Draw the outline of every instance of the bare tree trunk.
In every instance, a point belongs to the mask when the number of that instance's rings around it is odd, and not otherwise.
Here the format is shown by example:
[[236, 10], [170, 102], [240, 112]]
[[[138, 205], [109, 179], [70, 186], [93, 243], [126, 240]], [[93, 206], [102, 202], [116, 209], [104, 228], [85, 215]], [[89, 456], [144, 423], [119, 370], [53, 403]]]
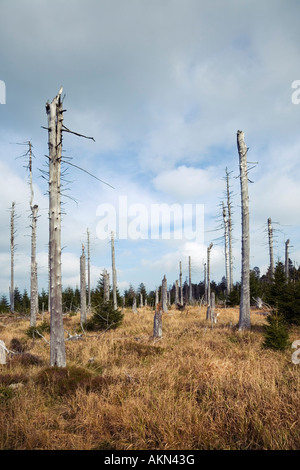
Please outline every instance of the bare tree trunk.
[[46, 103], [46, 110], [48, 117], [48, 134], [49, 156], [49, 226], [50, 282], [50, 306], [51, 310], [50, 315], [50, 366], [66, 367], [66, 359], [62, 307], [61, 261], [61, 165], [62, 143], [62, 133], [63, 113], [61, 97], [62, 88], [51, 103]]
[[215, 293], [213, 292], [211, 292], [210, 303], [210, 314], [212, 327], [213, 327], [213, 323], [216, 323], [215, 305]]
[[84, 245], [82, 245], [82, 253], [80, 259], [80, 324], [83, 325], [87, 320], [86, 298], [86, 259], [84, 251]]
[[155, 304], [156, 306], [159, 302], [159, 293], [158, 289], [156, 289], [155, 298]]
[[88, 283], [87, 281], [88, 287], [88, 306], [87, 313], [90, 314], [91, 312], [91, 281], [90, 262], [90, 234], [88, 228], [87, 230], [87, 259], [88, 277]]
[[228, 239], [229, 261], [229, 279], [228, 294], [232, 291], [233, 285], [233, 263], [232, 242], [232, 210], [230, 189], [229, 180], [229, 174], [226, 167], [226, 187], [227, 201], [228, 223]]
[[167, 294], [167, 280], [165, 275], [162, 281], [162, 311], [164, 312], [168, 312]]
[[136, 296], [134, 296], [133, 301], [132, 309], [133, 313], [137, 313], [136, 300]]
[[268, 218], [268, 231], [269, 247], [270, 265], [270, 272], [272, 279], [274, 276], [274, 263], [273, 244], [273, 234], [272, 223], [271, 218]]
[[31, 248], [31, 284], [30, 307], [30, 326], [36, 326], [36, 318], [38, 311], [38, 282], [37, 273], [36, 250], [36, 230], [37, 220], [38, 206], [34, 205], [32, 208], [32, 225]]
[[285, 243], [285, 275], [287, 281], [289, 278], [289, 249], [290, 239], [287, 239]]
[[207, 305], [208, 303], [208, 298], [207, 293], [208, 295], [207, 288], [207, 265], [208, 264], [204, 263], [204, 304]]
[[183, 305], [183, 294], [182, 277], [182, 264], [180, 260], [180, 274], [179, 278], [180, 282], [180, 304]]
[[244, 132], [240, 131], [237, 131], [237, 143], [239, 155], [240, 174], [241, 196], [242, 235], [242, 265], [241, 288], [240, 313], [239, 320], [239, 330], [245, 330], [250, 329], [251, 325], [250, 316], [250, 244], [249, 221], [249, 208], [248, 185], [247, 154], [248, 149], [247, 148], [244, 141]]
[[10, 295], [10, 310], [12, 314], [14, 311], [14, 264], [15, 244], [14, 240], [15, 232], [15, 202], [12, 202], [11, 209], [11, 233], [10, 240], [11, 262], [11, 276], [10, 291], [9, 289]]
[[140, 295], [140, 307], [143, 307], [143, 296], [141, 292]]
[[4, 341], [0, 340], [0, 365], [5, 365], [6, 363], [6, 347]]
[[176, 306], [179, 302], [179, 294], [178, 290], [179, 292], [178, 285], [178, 280], [176, 280], [175, 283], [175, 304]]
[[210, 276], [210, 253], [213, 246], [213, 242], [212, 244], [211, 242], [207, 249], [207, 298], [208, 304], [207, 308], [206, 319], [209, 320], [211, 319], [211, 303], [210, 305], [211, 299], [211, 295]]
[[104, 302], [109, 302], [110, 294], [110, 287], [109, 274], [105, 269], [103, 272], [103, 288], [104, 294], [103, 292]]
[[225, 265], [226, 285], [226, 296], [227, 298], [230, 291], [230, 281], [229, 264], [229, 260], [228, 239], [228, 221], [226, 213], [226, 210], [224, 202], [222, 203], [223, 211], [224, 232], [225, 248]]
[[161, 304], [159, 303], [156, 304], [154, 319], [153, 332], [153, 338], [161, 338], [162, 336], [162, 315]]
[[112, 270], [113, 290], [113, 301], [114, 309], [117, 309], [117, 291], [116, 293], [117, 285], [117, 280], [115, 264], [115, 253], [114, 238], [114, 234], [115, 233], [111, 232], [111, 240], [112, 260]]

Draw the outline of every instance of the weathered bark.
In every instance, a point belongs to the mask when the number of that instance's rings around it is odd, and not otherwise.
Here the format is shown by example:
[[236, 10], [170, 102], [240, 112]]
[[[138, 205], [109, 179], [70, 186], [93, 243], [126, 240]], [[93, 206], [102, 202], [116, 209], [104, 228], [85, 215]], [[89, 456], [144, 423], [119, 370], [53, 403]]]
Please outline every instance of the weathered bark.
[[155, 298], [155, 304], [156, 306], [159, 302], [159, 293], [158, 289], [156, 289]]
[[249, 208], [248, 185], [247, 156], [247, 148], [244, 141], [244, 132], [240, 131], [237, 131], [237, 142], [239, 157], [240, 175], [241, 197], [241, 207], [242, 229], [242, 247], [241, 251], [242, 259], [241, 292], [240, 307], [239, 326], [239, 330], [243, 330], [250, 329], [251, 325], [250, 316], [250, 244], [249, 221]]
[[168, 307], [167, 290], [167, 280], [165, 275], [162, 281], [162, 311], [164, 312], [168, 312]]
[[204, 296], [204, 304], [206, 305], [208, 304], [207, 287], [207, 265], [208, 264], [204, 263], [204, 293], [205, 291]]
[[210, 303], [210, 312], [211, 322], [213, 326], [213, 323], [216, 323], [216, 319], [217, 319], [215, 312], [215, 293], [213, 292], [211, 292]]
[[207, 300], [208, 304], [207, 308], [206, 319], [209, 320], [211, 319], [211, 304], [210, 306], [211, 299], [211, 295], [210, 276], [210, 253], [213, 246], [213, 242], [212, 244], [211, 242], [207, 249]]
[[5, 365], [6, 363], [6, 349], [4, 341], [0, 340], [0, 365]]
[[82, 253], [80, 257], [80, 324], [82, 325], [87, 321], [87, 317], [86, 296], [86, 259], [84, 251], [84, 247], [82, 244]]
[[287, 239], [285, 243], [285, 275], [287, 281], [289, 278], [289, 249], [290, 239]]
[[133, 313], [137, 313], [136, 301], [136, 297], [134, 295], [132, 309]]
[[225, 266], [226, 286], [226, 298], [230, 292], [230, 281], [229, 264], [229, 260], [228, 239], [228, 218], [227, 220], [226, 210], [224, 202], [222, 202], [223, 213], [224, 233], [225, 253]]
[[103, 272], [103, 290], [104, 302], [109, 302], [110, 296], [110, 285], [109, 274], [105, 269]]
[[10, 240], [11, 262], [11, 280], [9, 292], [10, 294], [10, 310], [12, 314], [14, 311], [14, 264], [15, 244], [14, 240], [15, 232], [15, 202], [12, 202], [11, 209], [11, 233]]
[[91, 312], [91, 279], [90, 260], [90, 234], [88, 228], [87, 231], [87, 270], [88, 274], [87, 278], [88, 298], [88, 302], [87, 313], [90, 314]]
[[62, 143], [62, 133], [63, 113], [61, 97], [62, 88], [51, 103], [46, 103], [46, 110], [48, 117], [48, 135], [49, 157], [49, 249], [50, 281], [50, 366], [66, 367], [66, 362], [65, 343], [64, 334], [62, 310], [61, 258], [61, 165]]
[[183, 305], [183, 293], [182, 276], [182, 264], [180, 260], [180, 273], [179, 277], [180, 285], [180, 304]]
[[227, 201], [228, 223], [228, 248], [229, 254], [228, 252], [229, 258], [229, 278], [228, 293], [230, 293], [233, 287], [233, 262], [232, 241], [232, 231], [233, 233], [232, 224], [232, 210], [230, 189], [229, 180], [229, 174], [226, 167], [226, 187]]
[[274, 275], [274, 262], [273, 243], [273, 234], [272, 223], [271, 218], [268, 218], [268, 231], [269, 247], [270, 265], [270, 272], [272, 278]]
[[113, 291], [113, 301], [114, 309], [117, 309], [117, 278], [115, 264], [115, 253], [114, 238], [114, 234], [115, 233], [111, 232], [111, 240], [112, 260], [112, 271]]
[[37, 273], [36, 250], [36, 232], [37, 220], [38, 206], [34, 205], [32, 208], [32, 225], [31, 248], [31, 280], [30, 311], [30, 326], [36, 326], [36, 318], [38, 311], [38, 282]]
[[162, 336], [162, 312], [161, 305], [159, 302], [156, 306], [154, 318], [153, 331], [153, 337], [156, 338], [161, 338]]

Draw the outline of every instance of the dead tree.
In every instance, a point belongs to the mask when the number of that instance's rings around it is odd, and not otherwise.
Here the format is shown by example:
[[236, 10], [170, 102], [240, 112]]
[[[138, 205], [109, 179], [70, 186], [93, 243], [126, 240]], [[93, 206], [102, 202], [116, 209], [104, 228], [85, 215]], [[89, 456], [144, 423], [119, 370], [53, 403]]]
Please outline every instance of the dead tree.
[[180, 273], [179, 277], [180, 285], [180, 302], [182, 306], [183, 303], [183, 293], [182, 276], [182, 264], [180, 260]]
[[289, 278], [289, 249], [290, 239], [287, 239], [285, 243], [285, 275], [287, 281]]
[[66, 367], [66, 359], [62, 307], [61, 261], [61, 165], [62, 143], [63, 110], [61, 97], [62, 89], [60, 91], [50, 104], [48, 101], [46, 105], [46, 110], [48, 118], [48, 135], [49, 157], [49, 253], [50, 275], [50, 328], [51, 332], [50, 337], [50, 366]]
[[133, 302], [132, 309], [133, 313], [137, 313], [138, 311], [137, 312], [136, 300], [136, 296], [133, 297]]
[[160, 339], [162, 336], [162, 307], [160, 303], [156, 304], [154, 319], [153, 330], [153, 338], [155, 338]]
[[179, 303], [179, 299], [178, 284], [178, 280], [176, 280], [175, 283], [175, 303], [176, 305]]
[[108, 302], [109, 302], [110, 296], [110, 285], [109, 274], [106, 269], [104, 269], [103, 274], [103, 298], [105, 303]]
[[205, 262], [204, 265], [204, 293], [205, 291], [204, 296], [204, 302], [206, 306], [208, 304], [207, 289], [207, 271], [206, 266], [207, 266]]
[[159, 302], [159, 292], [157, 288], [156, 287], [155, 298], [155, 304], [156, 306]]
[[91, 311], [91, 279], [90, 260], [90, 234], [88, 228], [87, 230], [87, 279], [88, 299], [88, 305], [87, 310], [89, 315]]
[[227, 202], [228, 224], [228, 245], [229, 267], [229, 278], [228, 293], [230, 293], [233, 287], [233, 262], [232, 241], [233, 236], [232, 217], [232, 213], [231, 194], [230, 190], [229, 177], [230, 173], [228, 172], [226, 167], [226, 190]]
[[86, 298], [86, 259], [84, 249], [84, 245], [82, 245], [82, 253], [80, 257], [80, 324], [82, 325], [86, 323], [87, 319]]
[[164, 312], [168, 312], [168, 307], [167, 290], [167, 280], [165, 274], [164, 277], [162, 281], [162, 295], [161, 293], [162, 299], [162, 311]]
[[242, 261], [241, 286], [240, 311], [239, 320], [239, 330], [245, 330], [250, 329], [251, 325], [250, 316], [250, 244], [249, 221], [249, 208], [248, 185], [247, 153], [248, 150], [244, 141], [244, 132], [239, 130], [237, 132], [237, 142], [239, 157], [240, 176], [241, 198], [242, 237], [242, 247], [241, 251]]
[[113, 294], [113, 303], [114, 309], [117, 309], [117, 278], [115, 264], [115, 251], [114, 238], [114, 234], [115, 233], [111, 232], [111, 242], [112, 262], [112, 274]]
[[222, 202], [223, 215], [224, 233], [225, 253], [225, 265], [226, 285], [226, 298], [230, 292], [230, 281], [229, 264], [228, 233], [228, 220], [226, 212], [226, 210], [224, 202]]
[[217, 323], [217, 319], [215, 311], [215, 293], [213, 292], [211, 292], [210, 303], [210, 316], [212, 327], [213, 325], [213, 323]]
[[207, 299], [208, 303], [206, 317], [207, 320], [211, 319], [211, 305], [210, 307], [211, 295], [210, 276], [210, 256], [211, 250], [213, 246], [213, 242], [212, 244], [211, 242], [207, 249]]
[[268, 218], [268, 232], [269, 248], [270, 266], [270, 274], [273, 279], [274, 276], [274, 262], [273, 243], [273, 234], [272, 223], [271, 218]]
[[10, 310], [12, 314], [14, 311], [14, 266], [15, 244], [15, 202], [12, 202], [11, 209], [11, 214], [10, 229], [11, 227], [10, 236], [10, 241], [11, 263], [11, 281], [9, 290], [10, 298]]
[[143, 307], [143, 296], [141, 292], [140, 295], [140, 307]]

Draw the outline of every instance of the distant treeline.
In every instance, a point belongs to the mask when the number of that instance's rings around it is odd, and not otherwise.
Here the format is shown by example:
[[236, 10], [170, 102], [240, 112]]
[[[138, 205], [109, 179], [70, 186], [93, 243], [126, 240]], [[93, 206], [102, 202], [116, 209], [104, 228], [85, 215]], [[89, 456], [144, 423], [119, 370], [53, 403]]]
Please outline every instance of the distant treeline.
[[[283, 263], [278, 262], [276, 266], [273, 278], [269, 272], [261, 276], [259, 267], [256, 267], [250, 271], [250, 283], [251, 301], [259, 297], [266, 303], [272, 307], [276, 308], [285, 316], [287, 320], [293, 323], [300, 324], [300, 268], [295, 268], [290, 260], [289, 267], [289, 272], [287, 277]], [[131, 284], [128, 289], [124, 291], [124, 296], [121, 296], [117, 289], [118, 306], [131, 307], [135, 296], [138, 308], [142, 299], [143, 306], [146, 304], [153, 307], [155, 303], [155, 291], [147, 291], [146, 287], [142, 282], [136, 290]], [[217, 302], [231, 306], [239, 305], [240, 299], [240, 283], [236, 281], [230, 293], [226, 296], [226, 280], [224, 276], [219, 283], [211, 281], [211, 291], [215, 293]], [[64, 313], [75, 312], [80, 308], [80, 292], [79, 288], [66, 287], [62, 292], [63, 310]], [[21, 293], [17, 286], [14, 293], [15, 303], [15, 312], [26, 314], [30, 314], [30, 298], [26, 289]], [[103, 275], [101, 274], [98, 282], [96, 288], [91, 289], [91, 306], [96, 307], [102, 303], [104, 298]], [[194, 302], [197, 302], [204, 298], [205, 292], [205, 285], [203, 281], [197, 284], [192, 283], [192, 297]], [[48, 311], [48, 294], [43, 288], [39, 296], [39, 311]], [[0, 300], [0, 313], [6, 313], [10, 311], [10, 305], [7, 297], [3, 295]], [[184, 302], [188, 303], [189, 295], [189, 286], [186, 280], [183, 284], [183, 296]], [[175, 299], [175, 283], [169, 286], [170, 298], [170, 304], [174, 303]], [[159, 288], [159, 297], [161, 293], [161, 285]]]

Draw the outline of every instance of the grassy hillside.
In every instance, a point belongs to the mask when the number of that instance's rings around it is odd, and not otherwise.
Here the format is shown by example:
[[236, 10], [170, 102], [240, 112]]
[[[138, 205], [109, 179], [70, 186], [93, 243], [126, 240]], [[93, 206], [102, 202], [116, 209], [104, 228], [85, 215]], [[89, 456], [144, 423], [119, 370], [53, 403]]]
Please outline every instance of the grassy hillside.
[[[0, 366], [0, 449], [79, 449], [140, 450], [144, 449], [175, 450], [218, 449], [300, 449], [299, 421], [300, 411], [300, 366], [291, 362], [292, 348], [283, 353], [262, 348], [264, 317], [252, 312], [252, 331], [242, 333], [237, 331], [238, 309], [221, 309], [218, 324], [213, 327], [205, 320], [205, 308], [189, 307], [184, 313], [173, 310], [163, 315], [163, 338], [157, 342], [152, 340], [153, 312], [148, 308], [140, 309], [137, 315], [126, 309], [123, 325], [116, 330], [103, 333], [91, 332], [78, 341], [66, 341], [67, 369], [49, 368], [49, 333], [43, 332], [44, 338], [30, 339], [25, 333], [29, 326], [28, 320], [14, 318], [8, 315], [0, 317], [0, 337], [9, 349], [19, 349], [24, 353], [12, 355], [6, 365]], [[72, 334], [79, 326], [79, 316], [65, 316], [65, 330]], [[290, 330], [290, 341], [300, 339], [300, 327]]]

